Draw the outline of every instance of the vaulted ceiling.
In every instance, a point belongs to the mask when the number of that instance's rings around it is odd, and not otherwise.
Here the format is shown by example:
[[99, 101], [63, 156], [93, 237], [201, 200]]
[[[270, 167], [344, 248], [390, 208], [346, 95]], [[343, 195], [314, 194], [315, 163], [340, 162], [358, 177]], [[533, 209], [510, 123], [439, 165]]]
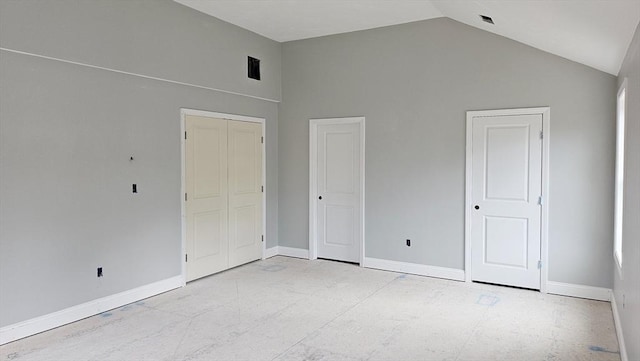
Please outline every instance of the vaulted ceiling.
[[[174, 0], [182, 4], [244, 28], [279, 42], [283, 42], [367, 29], [441, 17], [446, 17], [523, 43], [611, 74], [617, 75], [640, 18], [640, 0]], [[490, 16], [495, 24], [483, 22], [480, 15]]]

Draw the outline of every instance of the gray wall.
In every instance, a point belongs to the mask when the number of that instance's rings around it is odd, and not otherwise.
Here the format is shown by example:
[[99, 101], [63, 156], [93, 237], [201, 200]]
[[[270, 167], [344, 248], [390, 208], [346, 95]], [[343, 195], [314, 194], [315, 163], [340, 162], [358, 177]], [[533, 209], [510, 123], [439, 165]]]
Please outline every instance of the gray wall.
[[[123, 1], [65, 0], [55, 1], [21, 0], [1, 0], [0, 27], [0, 43], [2, 47], [151, 76], [275, 100], [280, 100], [281, 66], [281, 47], [278, 43], [241, 28], [222, 21], [169, 0], [129, 0]], [[258, 82], [247, 78], [247, 55], [261, 59], [262, 80]]]
[[[183, 107], [247, 115], [266, 118], [267, 175], [267, 238], [269, 247], [277, 245], [277, 166], [278, 111], [277, 103], [106, 71], [0, 50], [0, 327], [56, 311], [95, 299], [179, 275], [181, 262], [180, 185], [180, 132], [179, 109]], [[278, 100], [280, 91], [280, 44], [191, 10], [171, 1], [2, 1], [0, 5], [0, 46], [7, 48], [203, 85]], [[264, 80], [260, 83], [246, 80], [246, 55], [254, 55], [262, 59]], [[96, 279], [97, 266], [104, 267], [104, 279]], [[138, 183], [140, 194], [131, 194], [131, 183]]]
[[[465, 111], [472, 110], [543, 106], [551, 106], [550, 220], [550, 280], [611, 288], [613, 183], [615, 98], [616, 77], [445, 18], [371, 30], [283, 43], [283, 97], [280, 105], [279, 136], [279, 245], [300, 248], [308, 247], [308, 139], [310, 118], [357, 116], [366, 116], [366, 256], [377, 258], [460, 269], [464, 268], [464, 211]], [[403, 245], [406, 238], [412, 239], [411, 249]]]
[[622, 245], [623, 255], [621, 278], [616, 266], [614, 266], [614, 284], [613, 291], [621, 322], [629, 360], [640, 360], [640, 305], [640, 24], [636, 30], [635, 34], [618, 77], [619, 85], [627, 78], [626, 103], [625, 173], [624, 182], [623, 237]]

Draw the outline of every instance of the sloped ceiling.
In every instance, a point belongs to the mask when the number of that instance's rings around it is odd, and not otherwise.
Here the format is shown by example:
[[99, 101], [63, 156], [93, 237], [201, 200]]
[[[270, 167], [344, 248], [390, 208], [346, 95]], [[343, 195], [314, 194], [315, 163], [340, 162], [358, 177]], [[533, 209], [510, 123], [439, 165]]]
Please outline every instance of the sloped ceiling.
[[[442, 17], [446, 17], [523, 43], [611, 74], [617, 75], [640, 18], [640, 0], [382, 0], [174, 0], [177, 2], [277, 41], [284, 42]], [[493, 25], [483, 22], [479, 15], [489, 16], [495, 21]]]

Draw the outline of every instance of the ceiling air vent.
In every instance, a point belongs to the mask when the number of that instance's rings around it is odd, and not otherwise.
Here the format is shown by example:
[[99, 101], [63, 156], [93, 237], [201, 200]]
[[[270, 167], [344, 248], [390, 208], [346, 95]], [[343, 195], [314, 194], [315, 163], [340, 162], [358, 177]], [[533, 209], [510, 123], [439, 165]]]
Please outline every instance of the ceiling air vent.
[[248, 77], [252, 79], [259, 80], [261, 79], [260, 74], [260, 60], [249, 56], [248, 59]]
[[491, 17], [484, 15], [478, 15], [481, 17], [482, 21], [483, 21], [490, 24], [494, 24], [494, 22]]

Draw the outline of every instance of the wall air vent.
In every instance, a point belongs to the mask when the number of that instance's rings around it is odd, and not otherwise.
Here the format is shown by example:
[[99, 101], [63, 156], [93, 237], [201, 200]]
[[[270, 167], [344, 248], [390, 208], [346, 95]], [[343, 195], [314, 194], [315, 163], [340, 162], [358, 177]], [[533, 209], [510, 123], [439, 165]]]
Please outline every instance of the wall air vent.
[[491, 17], [484, 15], [479, 15], [482, 20], [483, 21], [490, 24], [494, 24], [494, 22]]
[[257, 80], [261, 80], [260, 71], [260, 60], [249, 56], [248, 59], [248, 76], [249, 78]]

